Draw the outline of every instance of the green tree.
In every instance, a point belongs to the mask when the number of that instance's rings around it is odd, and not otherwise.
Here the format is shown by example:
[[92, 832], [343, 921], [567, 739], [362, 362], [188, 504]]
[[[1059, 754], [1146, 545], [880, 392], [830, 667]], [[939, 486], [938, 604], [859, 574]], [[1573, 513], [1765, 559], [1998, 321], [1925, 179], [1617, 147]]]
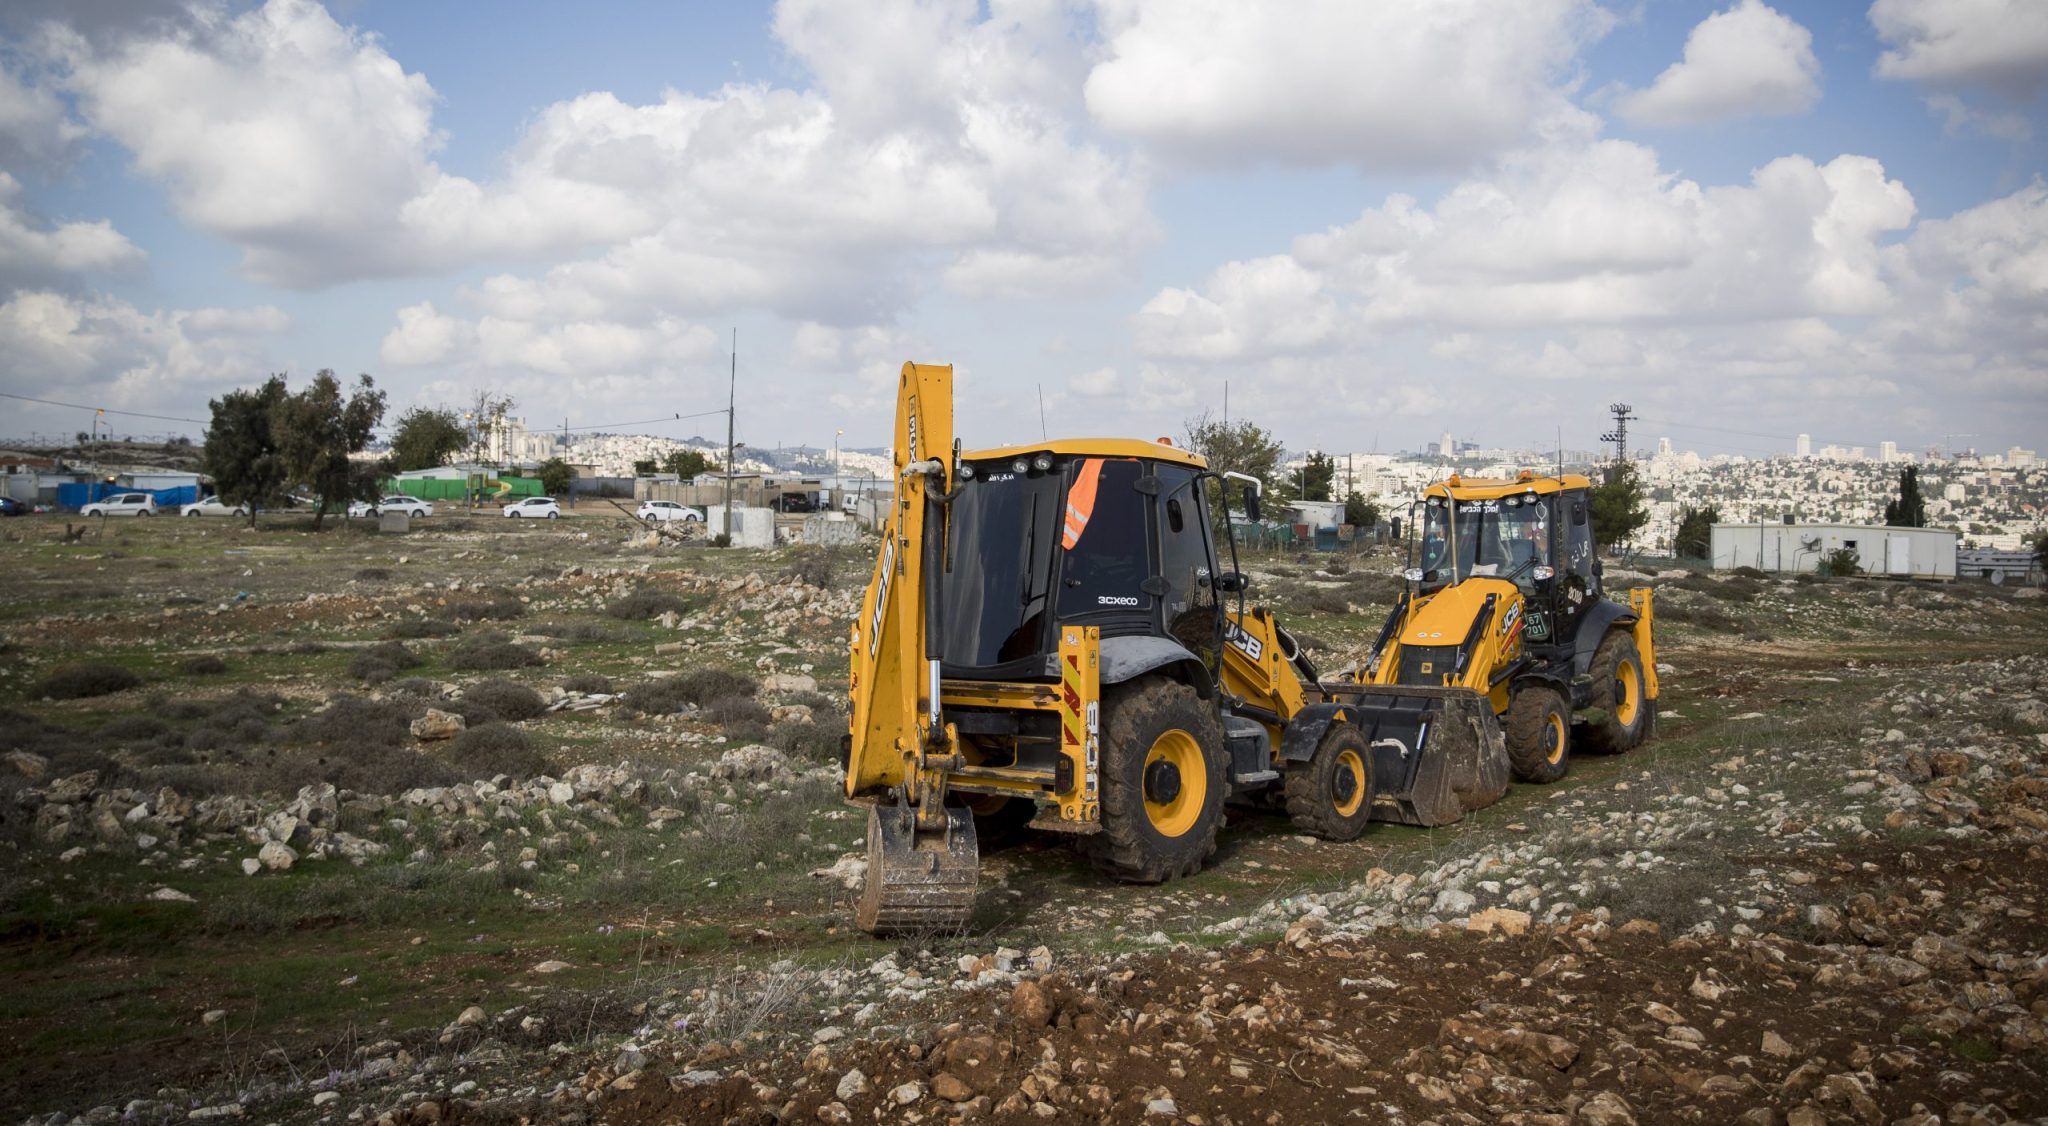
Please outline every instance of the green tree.
[[468, 443], [468, 435], [455, 411], [444, 408], [413, 407], [398, 420], [391, 441], [391, 459], [397, 472], [432, 468], [444, 464], [450, 456], [463, 449]]
[[211, 418], [200, 457], [200, 469], [212, 480], [217, 494], [230, 504], [247, 504], [250, 524], [253, 528], [258, 506], [281, 504], [287, 482], [272, 433], [272, 419], [276, 406], [287, 396], [284, 377], [274, 375], [258, 388], [236, 390], [210, 402]]
[[1708, 559], [1711, 555], [1711, 527], [1721, 519], [1717, 506], [1709, 505], [1701, 507], [1682, 507], [1673, 545], [1674, 554], [1681, 558]]
[[710, 471], [713, 467], [711, 460], [700, 451], [686, 448], [670, 452], [663, 461], [661, 467], [663, 472], [672, 473], [683, 479], [690, 479]]
[[1899, 497], [1887, 504], [1885, 510], [1885, 524], [1890, 526], [1921, 527], [1926, 526], [1926, 510], [1919, 486], [1917, 468], [1909, 465], [1902, 469], [1899, 480]]
[[562, 458], [556, 457], [543, 462], [538, 466], [536, 474], [546, 492], [551, 495], [559, 496], [568, 493], [574, 474], [572, 469]]
[[655, 459], [639, 459], [633, 462], [633, 471], [635, 476], [652, 476], [659, 471], [659, 467]]
[[2041, 568], [2044, 572], [2048, 572], [2048, 530], [2044, 530], [2037, 534], [2032, 544], [2036, 565]]
[[1353, 491], [1345, 499], [1344, 522], [1364, 531], [1376, 527], [1382, 516], [1379, 506], [1359, 492]]
[[272, 406], [271, 427], [286, 482], [306, 487], [321, 503], [315, 514], [314, 531], [320, 530], [328, 503], [375, 498], [384, 466], [356, 462], [349, 456], [366, 448], [383, 414], [386, 398], [368, 375], [360, 375], [353, 393], [344, 399], [341, 384], [331, 370], [322, 369], [304, 391], [285, 395]]
[[1647, 522], [1649, 517], [1640, 480], [1633, 462], [1624, 460], [1613, 464], [1607, 471], [1605, 480], [1591, 490], [1591, 516], [1595, 541], [1599, 546], [1609, 548], [1626, 544]]
[[1332, 499], [1336, 467], [1332, 456], [1311, 450], [1300, 472], [1302, 484], [1302, 500], [1327, 502]]
[[[1223, 422], [1214, 420], [1207, 412], [1185, 422], [1185, 445], [1191, 451], [1204, 457], [1213, 473], [1238, 472], [1261, 481], [1267, 495], [1276, 499], [1285, 495], [1281, 482], [1287, 475], [1279, 468], [1284, 449], [1271, 433], [1249, 421]], [[1212, 518], [1221, 519], [1221, 488], [1212, 491]], [[1232, 485], [1233, 492], [1242, 486]]]
[[464, 413], [463, 419], [471, 460], [482, 465], [487, 460], [491, 451], [492, 438], [503, 426], [505, 419], [516, 403], [511, 396], [497, 394], [486, 388], [475, 391], [471, 405]]

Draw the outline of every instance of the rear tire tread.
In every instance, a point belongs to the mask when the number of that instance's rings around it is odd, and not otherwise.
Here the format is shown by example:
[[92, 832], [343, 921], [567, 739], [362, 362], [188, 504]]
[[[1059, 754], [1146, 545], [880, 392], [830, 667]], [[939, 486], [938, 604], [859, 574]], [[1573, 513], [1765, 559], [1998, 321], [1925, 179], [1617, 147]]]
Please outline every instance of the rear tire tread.
[[[1102, 831], [1083, 839], [1082, 846], [1098, 871], [1125, 882], [1156, 884], [1197, 873], [1216, 849], [1228, 784], [1224, 761], [1222, 723], [1215, 710], [1189, 686], [1159, 677], [1147, 677], [1111, 690], [1103, 702], [1100, 796]], [[1152, 829], [1145, 810], [1142, 775], [1146, 756], [1160, 734], [1175, 728], [1189, 732], [1202, 749], [1209, 778], [1204, 807], [1194, 827], [1178, 838], [1163, 838]]]
[[[1507, 750], [1514, 778], [1521, 782], [1546, 784], [1560, 780], [1568, 770], [1571, 750], [1569, 743], [1569, 716], [1563, 696], [1555, 689], [1539, 685], [1529, 685], [1515, 691], [1508, 709], [1502, 717]], [[1554, 716], [1563, 729], [1567, 742], [1565, 751], [1553, 764], [1544, 749], [1546, 730], [1552, 726]]]

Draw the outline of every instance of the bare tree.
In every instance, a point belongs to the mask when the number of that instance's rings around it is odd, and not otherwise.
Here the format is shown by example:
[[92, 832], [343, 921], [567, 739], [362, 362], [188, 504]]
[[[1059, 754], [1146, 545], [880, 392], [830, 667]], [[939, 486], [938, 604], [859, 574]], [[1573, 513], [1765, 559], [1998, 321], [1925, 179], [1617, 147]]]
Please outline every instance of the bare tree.
[[472, 402], [463, 416], [472, 462], [481, 463], [487, 461], [493, 437], [502, 431], [505, 419], [516, 402], [510, 395], [498, 394], [487, 388], [480, 388], [475, 391]]

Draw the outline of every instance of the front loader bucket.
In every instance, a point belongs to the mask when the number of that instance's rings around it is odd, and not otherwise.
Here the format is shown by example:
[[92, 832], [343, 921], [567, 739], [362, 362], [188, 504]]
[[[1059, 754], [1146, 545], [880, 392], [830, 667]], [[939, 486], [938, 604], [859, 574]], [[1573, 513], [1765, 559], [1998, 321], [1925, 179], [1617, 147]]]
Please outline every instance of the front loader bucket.
[[866, 880], [857, 908], [857, 923], [862, 930], [878, 935], [941, 931], [964, 932], [972, 914], [978, 874], [977, 842], [971, 810], [960, 807], [946, 808], [947, 824], [944, 830], [917, 832], [913, 812], [902, 806], [872, 806], [869, 811]]
[[1454, 824], [1470, 811], [1488, 806], [1505, 794], [1511, 776], [1501, 725], [1485, 696], [1466, 688], [1325, 684], [1332, 696], [1359, 709], [1354, 721], [1373, 751], [1374, 819], [1423, 826]]

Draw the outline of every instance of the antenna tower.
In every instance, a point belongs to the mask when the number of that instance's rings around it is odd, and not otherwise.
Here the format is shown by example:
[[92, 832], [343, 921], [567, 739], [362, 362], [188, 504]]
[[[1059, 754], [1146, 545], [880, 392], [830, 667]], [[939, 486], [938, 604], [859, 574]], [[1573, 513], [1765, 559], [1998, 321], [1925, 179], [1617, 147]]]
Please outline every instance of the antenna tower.
[[1627, 459], [1627, 423], [1637, 418], [1632, 413], [1631, 405], [1624, 403], [1612, 403], [1608, 408], [1614, 419], [1614, 427], [1611, 432], [1601, 435], [1600, 441], [1613, 444], [1615, 448], [1615, 461], [1618, 463]]

